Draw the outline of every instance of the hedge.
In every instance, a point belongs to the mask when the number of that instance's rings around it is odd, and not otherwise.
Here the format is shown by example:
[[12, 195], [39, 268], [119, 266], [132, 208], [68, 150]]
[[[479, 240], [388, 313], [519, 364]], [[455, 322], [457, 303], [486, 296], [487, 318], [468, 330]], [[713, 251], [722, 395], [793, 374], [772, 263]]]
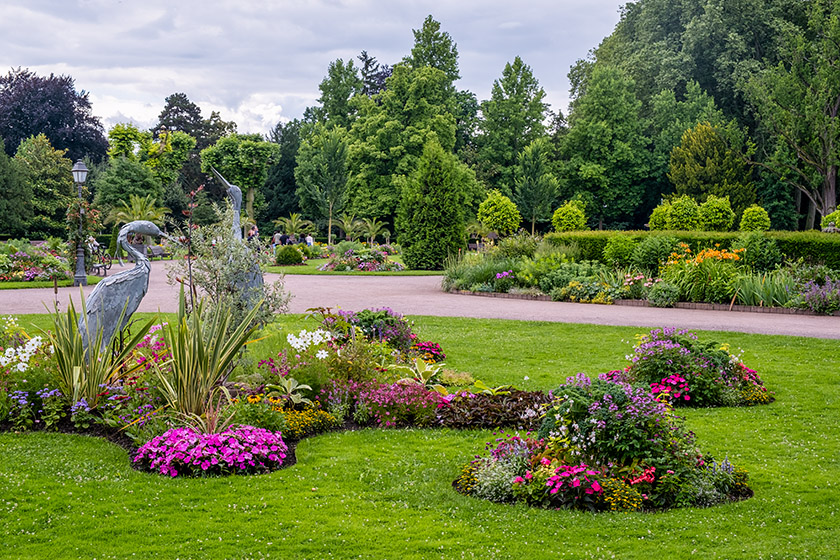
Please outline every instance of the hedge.
[[[580, 259], [605, 261], [603, 254], [605, 246], [610, 238], [617, 235], [628, 236], [637, 241], [649, 236], [670, 236], [688, 244], [694, 253], [719, 243], [722, 248], [729, 248], [734, 240], [740, 236], [742, 232], [684, 231], [605, 231], [556, 232], [547, 234], [544, 239], [555, 245], [565, 245], [574, 244], [578, 246], [581, 252]], [[775, 240], [787, 260], [795, 260], [802, 258], [807, 262], [824, 264], [835, 269], [840, 269], [840, 234], [823, 233], [816, 231], [801, 232], [779, 231], [764, 232], [770, 238]]]

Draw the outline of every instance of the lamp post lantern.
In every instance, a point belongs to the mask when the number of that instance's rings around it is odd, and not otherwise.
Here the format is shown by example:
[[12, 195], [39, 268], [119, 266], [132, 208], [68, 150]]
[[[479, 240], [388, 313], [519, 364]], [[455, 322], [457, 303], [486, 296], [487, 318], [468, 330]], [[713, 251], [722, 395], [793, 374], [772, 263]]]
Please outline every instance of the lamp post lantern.
[[72, 171], [73, 177], [76, 185], [79, 201], [79, 223], [78, 238], [76, 250], [76, 266], [74, 278], [74, 286], [87, 286], [87, 277], [85, 269], [85, 255], [83, 233], [84, 209], [82, 203], [82, 188], [85, 182], [88, 170], [84, 163], [80, 160], [74, 164]]

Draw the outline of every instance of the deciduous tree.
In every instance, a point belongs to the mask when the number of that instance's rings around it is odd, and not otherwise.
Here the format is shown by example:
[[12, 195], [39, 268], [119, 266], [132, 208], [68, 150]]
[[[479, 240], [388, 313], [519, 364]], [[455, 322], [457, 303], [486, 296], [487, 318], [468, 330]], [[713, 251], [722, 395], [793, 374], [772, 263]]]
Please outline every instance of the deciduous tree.
[[66, 150], [55, 150], [43, 133], [23, 141], [18, 148], [14, 159], [32, 192], [31, 204], [33, 215], [26, 225], [27, 235], [33, 238], [44, 238], [48, 236], [63, 236], [66, 210], [71, 197], [75, 195], [73, 179], [71, 174], [72, 162], [65, 156]]
[[327, 222], [328, 245], [332, 243], [332, 232], [333, 218], [345, 209], [348, 200], [347, 185], [347, 153], [346, 132], [340, 127], [329, 130], [321, 126], [301, 144], [297, 157], [297, 166], [295, 170], [295, 178], [298, 185], [297, 194], [301, 206], [310, 216], [326, 218]]

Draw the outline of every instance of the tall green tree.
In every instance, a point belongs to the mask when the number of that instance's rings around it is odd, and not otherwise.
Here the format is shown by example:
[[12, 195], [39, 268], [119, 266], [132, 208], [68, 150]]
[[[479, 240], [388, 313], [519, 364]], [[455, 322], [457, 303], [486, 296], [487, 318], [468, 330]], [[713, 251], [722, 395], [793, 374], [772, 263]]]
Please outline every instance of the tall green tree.
[[72, 162], [65, 155], [67, 150], [55, 150], [46, 135], [40, 134], [23, 141], [19, 146], [14, 158], [22, 174], [32, 191], [31, 203], [33, 214], [32, 218], [27, 224], [27, 234], [34, 238], [63, 235], [66, 211], [71, 199], [75, 194], [71, 170]]
[[295, 170], [295, 178], [298, 184], [297, 195], [302, 209], [310, 216], [323, 218], [327, 220], [328, 245], [332, 243], [332, 234], [333, 218], [345, 209], [348, 200], [347, 185], [347, 152], [346, 131], [339, 127], [329, 130], [322, 126], [301, 143], [297, 158], [297, 166]]
[[392, 70], [388, 64], [382, 65], [377, 61], [375, 57], [369, 55], [365, 49], [357, 57], [361, 65], [359, 70], [362, 81], [362, 94], [371, 97], [379, 93], [385, 89], [385, 83], [387, 78], [391, 76]]
[[154, 175], [149, 167], [137, 161], [124, 157], [117, 157], [111, 159], [107, 168], [92, 182], [92, 187], [95, 191], [94, 204], [105, 214], [109, 213], [113, 208], [119, 206], [121, 202], [129, 200], [132, 194], [142, 197], [150, 195], [157, 201], [162, 201], [164, 196], [164, 189], [161, 183]]
[[238, 186], [242, 191], [246, 202], [245, 207], [247, 215], [251, 220], [255, 220], [255, 200], [260, 189], [265, 183], [269, 166], [279, 152], [279, 148], [276, 144], [265, 141], [257, 134], [242, 135], [238, 134], [232, 134], [219, 140], [215, 144], [201, 151], [202, 171], [208, 173], [211, 168], [216, 168], [229, 182]]
[[479, 167], [482, 171], [482, 177], [493, 187], [508, 195], [512, 194], [515, 167], [519, 153], [534, 140], [546, 134], [544, 123], [547, 112], [547, 105], [544, 101], [545, 91], [534, 76], [530, 67], [517, 56], [512, 63], [506, 64], [500, 79], [494, 81], [490, 99], [481, 104], [482, 119], [479, 125], [482, 134], [479, 150]]
[[450, 89], [454, 82], [460, 78], [459, 70], [457, 45], [448, 32], [441, 31], [441, 24], [430, 15], [425, 19], [421, 28], [413, 31], [414, 37], [414, 45], [409, 56], [405, 58], [403, 62], [414, 68], [430, 67], [442, 71], [446, 77]]
[[617, 68], [596, 66], [588, 83], [586, 95], [580, 98], [569, 118], [570, 127], [563, 143], [564, 163], [562, 167], [568, 196], [577, 194], [588, 200], [587, 214], [598, 220], [600, 229], [607, 225], [638, 223], [647, 218], [639, 214], [645, 188], [643, 181], [647, 176], [649, 162], [648, 139], [644, 134], [644, 123], [640, 116], [641, 103], [635, 96], [635, 83]]
[[329, 64], [327, 75], [318, 86], [322, 94], [318, 100], [322, 107], [324, 120], [332, 125], [348, 128], [352, 123], [354, 110], [352, 109], [350, 101], [352, 97], [362, 92], [364, 84], [352, 59], [345, 62], [339, 58]]
[[269, 221], [301, 211], [296, 193], [297, 187], [294, 174], [297, 163], [296, 158], [301, 142], [301, 131], [303, 123], [299, 118], [285, 123], [279, 121], [269, 134], [269, 140], [279, 146], [277, 157], [269, 168], [263, 191], [267, 202], [264, 214]]
[[802, 30], [794, 26], [787, 26], [784, 33], [783, 60], [753, 77], [748, 84], [747, 90], [758, 111], [761, 121], [797, 158], [795, 165], [781, 157], [771, 157], [765, 164], [811, 201], [816, 211], [825, 216], [837, 208], [837, 174], [840, 161], [840, 0], [817, 0], [809, 3], [808, 30]]
[[680, 145], [674, 147], [671, 154], [669, 177], [674, 184], [677, 195], [687, 195], [702, 203], [711, 195], [722, 198], [728, 196], [733, 209], [738, 216], [749, 206], [755, 203], [756, 196], [752, 178], [752, 168], [744, 154], [731, 148], [724, 130], [705, 122], [685, 131], [682, 137]]
[[3, 144], [4, 140], [0, 136], [0, 191], [4, 192], [0, 200], [0, 214], [3, 218], [0, 222], [0, 233], [16, 237], [26, 235], [26, 225], [32, 218], [32, 190], [20, 171], [15, 161], [7, 156]]
[[520, 212], [525, 220], [530, 222], [532, 236], [535, 232], [536, 222], [550, 219], [553, 205], [558, 193], [558, 183], [556, 178], [550, 170], [550, 145], [546, 138], [537, 138], [519, 154], [518, 163], [515, 169], [515, 185], [514, 200]]
[[358, 215], [380, 218], [393, 223], [400, 197], [400, 192], [407, 178], [415, 168], [426, 143], [433, 134], [445, 151], [451, 152], [455, 145], [455, 119], [452, 113], [452, 98], [447, 88], [448, 78], [442, 71], [429, 67], [414, 69], [402, 64], [395, 66], [393, 75], [387, 80], [387, 88], [376, 99], [360, 98], [359, 115], [350, 131], [350, 143], [348, 148], [349, 192], [351, 208]]
[[401, 199], [396, 226], [399, 235], [398, 240], [403, 248], [403, 258], [408, 268], [436, 270], [442, 269], [445, 259], [464, 247], [466, 237], [462, 195], [457, 182], [457, 160], [451, 153], [447, 153], [436, 140], [431, 139], [425, 147], [416, 169], [407, 184]]

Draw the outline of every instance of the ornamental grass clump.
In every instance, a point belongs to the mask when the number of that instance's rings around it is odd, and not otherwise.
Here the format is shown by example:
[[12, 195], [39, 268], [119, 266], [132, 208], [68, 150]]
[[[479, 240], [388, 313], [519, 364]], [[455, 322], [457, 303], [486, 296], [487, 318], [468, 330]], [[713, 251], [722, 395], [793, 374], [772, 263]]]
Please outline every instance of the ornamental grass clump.
[[202, 476], [263, 473], [278, 469], [283, 465], [288, 449], [279, 433], [249, 426], [240, 426], [215, 434], [204, 434], [187, 427], [172, 429], [146, 443], [138, 451], [133, 462], [143, 468], [173, 477], [180, 476]]

